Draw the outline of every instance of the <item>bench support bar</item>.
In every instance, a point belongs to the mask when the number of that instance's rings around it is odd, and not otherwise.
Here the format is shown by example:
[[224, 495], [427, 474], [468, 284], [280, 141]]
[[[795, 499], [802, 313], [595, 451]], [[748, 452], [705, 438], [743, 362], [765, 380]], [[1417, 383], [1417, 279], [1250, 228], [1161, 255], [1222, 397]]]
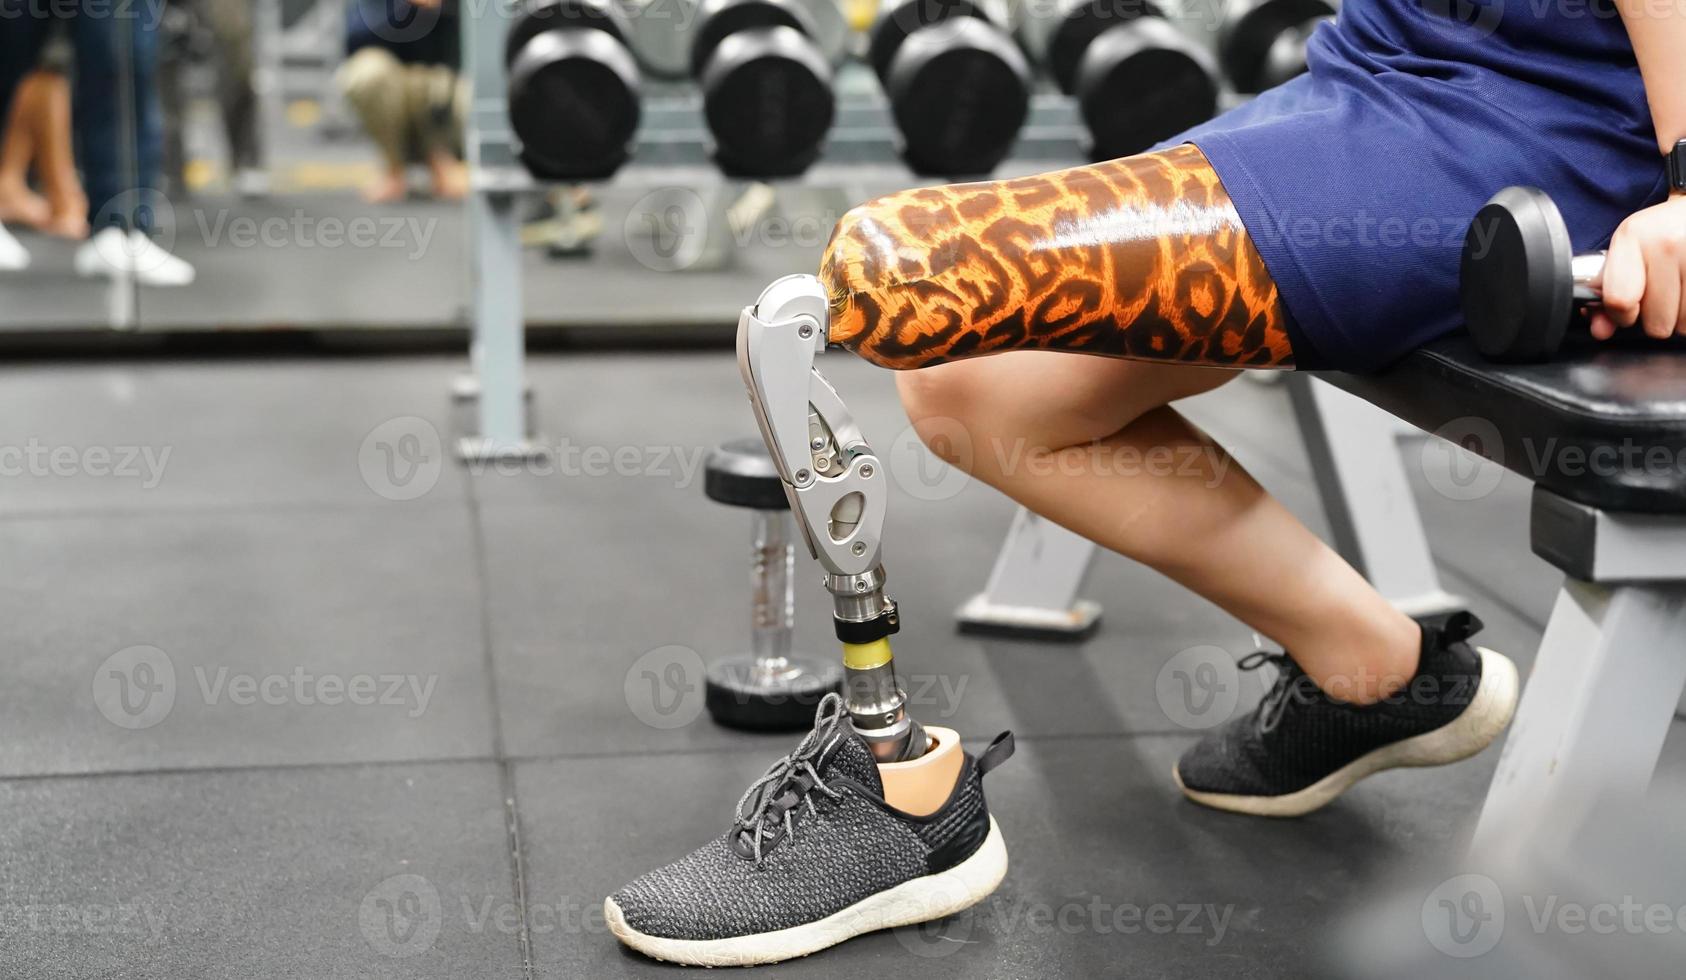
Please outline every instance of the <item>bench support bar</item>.
[[1680, 583], [1605, 586], [1569, 579], [1560, 592], [1481, 813], [1471, 851], [1484, 860], [1527, 851], [1581, 828], [1597, 802], [1618, 804], [1646, 792], [1686, 680], [1686, 661], [1679, 638], [1686, 634], [1686, 586]]
[[1098, 625], [1102, 609], [1098, 603], [1078, 598], [1096, 547], [1094, 543], [1022, 508], [1017, 511], [984, 590], [967, 601], [956, 613], [961, 632], [1005, 634], [1030, 638], [1081, 639], [1091, 634]]

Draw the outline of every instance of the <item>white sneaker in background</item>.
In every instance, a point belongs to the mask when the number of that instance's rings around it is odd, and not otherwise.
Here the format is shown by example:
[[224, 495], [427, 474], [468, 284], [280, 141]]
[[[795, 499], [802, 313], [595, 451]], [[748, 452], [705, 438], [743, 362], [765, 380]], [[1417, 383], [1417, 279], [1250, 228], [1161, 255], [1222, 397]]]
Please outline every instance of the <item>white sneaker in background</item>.
[[265, 170], [253, 168], [242, 168], [234, 173], [231, 183], [234, 190], [241, 198], [248, 200], [265, 198], [270, 195], [272, 188], [270, 174]]
[[142, 285], [167, 287], [189, 285], [195, 280], [196, 272], [193, 266], [165, 250], [144, 233], [138, 230], [127, 232], [115, 227], [107, 227], [97, 233], [77, 251], [74, 263], [77, 274], [84, 277], [131, 275]]
[[31, 260], [28, 251], [0, 224], [0, 271], [21, 271], [28, 268]]

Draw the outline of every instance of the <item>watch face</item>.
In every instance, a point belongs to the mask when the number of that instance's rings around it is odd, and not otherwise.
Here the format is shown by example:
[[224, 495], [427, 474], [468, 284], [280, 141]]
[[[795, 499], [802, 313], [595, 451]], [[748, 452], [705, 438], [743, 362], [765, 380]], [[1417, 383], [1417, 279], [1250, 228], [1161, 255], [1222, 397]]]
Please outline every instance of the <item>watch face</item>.
[[1669, 183], [1672, 190], [1677, 192], [1686, 191], [1686, 138], [1677, 142], [1667, 157], [1667, 174]]

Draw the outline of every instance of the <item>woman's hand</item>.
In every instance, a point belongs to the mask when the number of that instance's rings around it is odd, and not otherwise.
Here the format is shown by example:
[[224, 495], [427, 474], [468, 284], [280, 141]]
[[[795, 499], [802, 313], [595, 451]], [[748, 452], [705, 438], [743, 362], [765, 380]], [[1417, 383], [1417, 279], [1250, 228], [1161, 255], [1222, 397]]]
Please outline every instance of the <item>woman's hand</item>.
[[1592, 335], [1601, 340], [1608, 339], [1620, 329], [1640, 324], [1648, 336], [1663, 339], [1677, 333], [1686, 334], [1686, 250], [1686, 195], [1677, 195], [1664, 202], [1631, 215], [1618, 227], [1609, 245], [1602, 278], [1603, 303], [1591, 318]]

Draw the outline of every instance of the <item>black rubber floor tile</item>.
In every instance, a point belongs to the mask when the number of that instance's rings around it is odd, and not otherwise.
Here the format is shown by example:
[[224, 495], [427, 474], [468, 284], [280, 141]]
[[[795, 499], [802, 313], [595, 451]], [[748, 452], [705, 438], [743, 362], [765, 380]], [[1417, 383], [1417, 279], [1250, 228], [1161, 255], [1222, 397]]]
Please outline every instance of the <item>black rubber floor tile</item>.
[[229, 771], [0, 781], [0, 913], [5, 916], [4, 974], [45, 980], [105, 977], [216, 977], [230, 980], [521, 977], [519, 933], [508, 925], [516, 907], [498, 766], [490, 762], [291, 770]]
[[195, 363], [30, 365], [0, 371], [0, 487], [8, 513], [216, 509], [276, 505], [364, 505], [399, 511], [418, 502], [462, 500], [463, 474], [448, 457], [451, 435], [449, 382], [460, 367], [454, 358], [369, 360], [204, 361]]
[[11, 558], [0, 572], [0, 620], [7, 624], [6, 683], [0, 687], [0, 774], [479, 757], [492, 754], [493, 724], [467, 508], [416, 504], [406, 508], [300, 510], [242, 513], [71, 516], [0, 521], [0, 548]]

